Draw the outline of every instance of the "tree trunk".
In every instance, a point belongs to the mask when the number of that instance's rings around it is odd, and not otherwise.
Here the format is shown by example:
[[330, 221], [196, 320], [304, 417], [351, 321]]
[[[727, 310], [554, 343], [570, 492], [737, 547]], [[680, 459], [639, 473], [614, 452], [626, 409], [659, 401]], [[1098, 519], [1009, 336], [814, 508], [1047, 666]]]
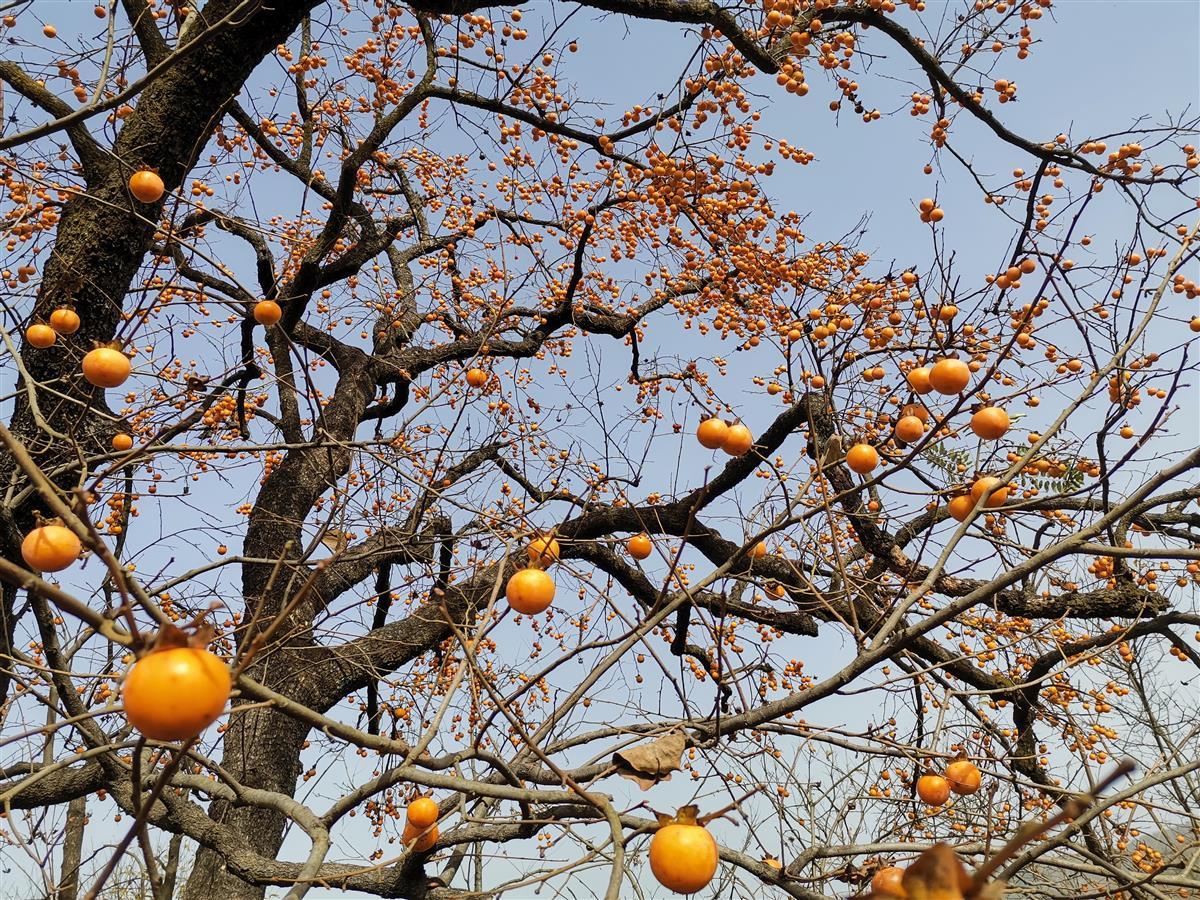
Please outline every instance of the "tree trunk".
[[[273, 710], [256, 709], [246, 713], [232, 715], [224, 741], [223, 766], [242, 783], [292, 796], [299, 775], [302, 744], [308, 732], [308, 726]], [[225, 858], [217, 852], [201, 847], [182, 894], [183, 900], [258, 900], [264, 896], [264, 888], [251, 885], [227, 869]], [[267, 858], [275, 858], [282, 843], [285, 816], [277, 811], [253, 806], [236, 807], [218, 799], [210, 806], [210, 815], [214, 820], [243, 833], [248, 848]]]
[[68, 806], [60, 874], [58, 886], [50, 895], [53, 900], [77, 900], [79, 885], [79, 872], [82, 856], [82, 848], [86, 815], [86, 796], [71, 800]]

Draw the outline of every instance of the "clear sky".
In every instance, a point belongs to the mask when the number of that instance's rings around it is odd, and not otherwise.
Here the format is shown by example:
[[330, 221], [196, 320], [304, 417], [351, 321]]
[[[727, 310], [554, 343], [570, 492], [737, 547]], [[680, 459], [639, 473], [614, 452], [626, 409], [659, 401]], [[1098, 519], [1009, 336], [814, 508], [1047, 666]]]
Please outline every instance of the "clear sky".
[[[826, 107], [832, 92], [817, 86], [804, 102], [782, 94], [768, 77], [760, 78], [761, 90], [773, 98], [760, 130], [816, 154], [808, 167], [781, 165], [769, 184], [777, 209], [803, 211], [810, 240], [837, 239], [870, 217], [860, 245], [882, 264], [926, 266], [932, 255], [930, 230], [917, 222], [916, 200], [936, 194], [947, 215], [947, 233], [965, 278], [977, 282], [1007, 261], [1013, 228], [993, 207], [984, 206], [979, 189], [961, 167], [948, 162], [928, 177], [920, 169], [929, 158], [925, 119], [911, 119], [906, 102], [914, 66], [879, 34], [869, 34], [863, 45], [882, 54], [872, 75], [860, 76], [865, 104], [896, 113], [868, 126], [852, 114], [844, 114], [839, 127]], [[1019, 101], [999, 108], [1001, 118], [1017, 132], [1040, 141], [1065, 130], [1074, 137], [1091, 137], [1122, 131], [1143, 116], [1158, 124], [1200, 111], [1200, 4], [1187, 0], [1057, 0], [1052, 13], [1037, 24], [1037, 43], [1029, 60], [1019, 63], [1007, 54], [996, 73], [1020, 82]], [[628, 21], [583, 9], [564, 33], [582, 41], [566, 72], [581, 97], [602, 97], [611, 102], [611, 118], [633, 103], [653, 103], [656, 92], [672, 84], [684, 69], [693, 44], [677, 38], [679, 26]], [[962, 115], [955, 130], [955, 143], [981, 171], [999, 177], [1018, 166], [1032, 171], [1033, 162]], [[37, 30], [36, 18], [54, 23], [65, 37], [76, 29], [95, 32], [91, 0], [35, 0], [28, 28]], [[727, 384], [745, 388], [741, 413], [753, 427], [765, 426], [779, 408], [743, 377], [754, 369], [735, 360]], [[806, 712], [812, 719], [862, 726], [879, 712], [870, 703], [842, 697]], [[819, 676], [853, 648], [826, 635], [817, 641], [797, 641]], [[340, 829], [331, 859], [349, 860], [374, 842], [359, 818]], [[196, 526], [196, 516], [181, 505], [164, 504], [147, 515], [163, 517], [162, 530], [168, 534]], [[1114, 241], [1128, 241], [1128, 214], [1115, 209], [1111, 234], [1096, 230], [1095, 252], [1112, 254]], [[648, 483], [671, 484], [678, 464], [673, 451], [647, 463]], [[657, 789], [652, 801], [662, 809], [686, 796], [687, 785], [678, 779]], [[608, 381], [619, 382], [629, 363], [620, 350], [601, 362]], [[628, 783], [610, 778], [601, 787], [632, 803], [645, 799]], [[1195, 418], [1181, 423], [1173, 440], [1176, 447], [1193, 446], [1197, 438]], [[962, 4], [928, 0], [922, 22], [935, 23], [942, 6], [951, 16]], [[353, 759], [330, 764], [338, 786], [356, 775]], [[719, 825], [719, 836], [740, 848], [747, 836], [735, 827]], [[5, 865], [25, 869], [31, 864], [22, 854], [0, 848]], [[302, 858], [308, 843], [300, 836], [289, 840], [286, 851], [293, 860]], [[148, 551], [145, 570], [181, 551], [181, 541], [169, 553]], [[708, 459], [685, 460], [693, 483]], [[25, 896], [10, 892], [10, 875], [0, 878], [0, 898]], [[444, 147], [462, 144], [448, 129], [437, 137]], [[258, 214], [271, 215], [270, 198], [258, 196]], [[195, 554], [176, 558], [181, 569], [199, 562]], [[232, 499], [248, 487], [235, 481], [227, 494]], [[778, 848], [778, 836], [762, 835], [768, 848]], [[12, 389], [12, 372], [2, 374], [4, 391]], [[309, 897], [339, 897], [341, 893], [313, 891]], [[229, 509], [213, 520], [238, 521]], [[323, 793], [320, 780], [304, 790]], [[252, 273], [244, 268], [241, 280], [252, 284]], [[229, 259], [238, 259], [242, 249], [236, 244]]]

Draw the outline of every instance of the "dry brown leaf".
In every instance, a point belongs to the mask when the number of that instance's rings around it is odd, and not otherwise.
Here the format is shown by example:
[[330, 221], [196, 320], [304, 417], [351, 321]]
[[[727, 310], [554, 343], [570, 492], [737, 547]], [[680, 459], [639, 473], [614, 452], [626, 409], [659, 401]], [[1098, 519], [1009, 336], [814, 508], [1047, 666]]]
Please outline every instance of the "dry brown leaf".
[[617, 774], [636, 782], [644, 791], [659, 782], [669, 780], [671, 772], [680, 769], [681, 758], [686, 746], [686, 737], [682, 731], [674, 731], [652, 742], [614, 753], [612, 761], [617, 770]]
[[971, 881], [957, 855], [949, 845], [939, 843], [922, 853], [915, 862], [906, 869], [903, 878], [903, 884], [909, 900], [964, 900], [964, 895], [970, 886]]
[[339, 554], [345, 551], [349, 543], [349, 534], [335, 529], [330, 529], [323, 534], [320, 539], [322, 543], [334, 554]]

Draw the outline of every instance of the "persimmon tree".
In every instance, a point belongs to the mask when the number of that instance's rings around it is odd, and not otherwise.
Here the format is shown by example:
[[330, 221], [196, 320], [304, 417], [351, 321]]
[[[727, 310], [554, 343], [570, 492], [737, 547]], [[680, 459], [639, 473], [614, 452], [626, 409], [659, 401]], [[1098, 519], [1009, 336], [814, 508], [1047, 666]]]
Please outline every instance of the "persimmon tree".
[[[1185, 897], [1200, 889], [1195, 702], [1200, 551], [1195, 414], [1197, 155], [1194, 121], [1050, 122], [1034, 134], [1006, 124], [1022, 61], [1058, 40], [1049, 2], [968, 2], [952, 15], [890, 0], [598, 0], [533, 7], [454, 0], [299, 2], [124, 0], [96, 6], [90, 29], [43, 21], [41, 4], [4, 3], [0, 154], [5, 397], [0, 628], [0, 837], [50, 897], [104, 896], [139, 878], [156, 897], [299, 897], [311, 890], [393, 897], [527, 896], [545, 889], [622, 898], [664, 887], [723, 896], [983, 896], [991, 892]], [[923, 124], [930, 197], [891, 197], [929, 237], [925, 259], [899, 266], [883, 240], [808, 234], [804, 209], [783, 205], [780, 172], [817, 162], [788, 127], [896, 129], [895, 109]], [[573, 62], [609, 18], [670, 34], [687, 63], [628, 109], [576, 84]], [[1005, 230], [1004, 241], [965, 262], [954, 254], [981, 216]], [[972, 211], [943, 207], [936, 184], [966, 177], [981, 201]], [[972, 161], [981, 140], [1013, 168], [998, 176]]]

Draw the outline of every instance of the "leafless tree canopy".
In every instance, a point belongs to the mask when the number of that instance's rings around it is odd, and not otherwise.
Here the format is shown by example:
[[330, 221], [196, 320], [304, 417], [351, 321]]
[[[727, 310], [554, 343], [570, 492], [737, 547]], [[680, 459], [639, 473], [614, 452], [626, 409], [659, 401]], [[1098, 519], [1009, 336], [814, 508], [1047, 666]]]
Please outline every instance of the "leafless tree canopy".
[[[710, 897], [866, 894], [876, 873], [942, 841], [1020, 894], [1160, 898], [1200, 891], [1200, 721], [1196, 717], [1200, 564], [1195, 385], [1197, 130], [1189, 119], [1079, 122], [1068, 112], [1033, 135], [1006, 124], [1023, 59], [1071, 36], [1053, 28], [1051, 1], [949, 3], [949, 11], [889, 0], [613, 0], [490, 6], [468, 0], [115, 1], [53, 28], [50, 4], [0, 1], [0, 218], [5, 389], [0, 466], [0, 842], [36, 895], [251, 898], [316, 889], [409, 898], [653, 895], [646, 850], [659, 813], [695, 802], [721, 848]], [[901, 166], [886, 147], [910, 112], [927, 135], [931, 198], [904, 198], [930, 252], [907, 266], [889, 261], [886, 235], [812, 235], [780, 183], [819, 176], [800, 138], [812, 129], [855, 128], [881, 144], [879, 166]], [[206, 639], [236, 677], [229, 711], [193, 742], [147, 742], [125, 718], [121, 679], [167, 625]], [[588, 51], [623, 67], [618, 28], [657, 30], [686, 64], [629, 108], [580, 73]], [[26, 534], [56, 516], [83, 541], [84, 558], [58, 574], [38, 573], [20, 550]], [[965, 756], [983, 773], [981, 790], [931, 804], [916, 784]], [[505, 587], [533, 558], [558, 588], [547, 612], [518, 614]], [[110, 342], [133, 362], [133, 377], [108, 391], [82, 376], [83, 354]], [[953, 253], [981, 216], [1007, 230], [986, 271]], [[441, 810], [432, 847], [404, 835], [406, 803], [431, 794]], [[972, 185], [974, 208], [944, 208], [934, 189], [944, 171]], [[1021, 826], [1063, 811], [1071, 820], [997, 857]], [[694, 433], [710, 417], [735, 428], [725, 449], [704, 449]], [[967, 385], [928, 388], [922, 372], [955, 358]], [[1075, 802], [1128, 755], [1139, 767], [1083, 804]], [[141, 169], [158, 173], [165, 195], [142, 203], [129, 185]], [[1016, 167], [998, 174], [973, 165], [981, 140]], [[64, 308], [79, 314], [77, 332], [51, 318]]]

